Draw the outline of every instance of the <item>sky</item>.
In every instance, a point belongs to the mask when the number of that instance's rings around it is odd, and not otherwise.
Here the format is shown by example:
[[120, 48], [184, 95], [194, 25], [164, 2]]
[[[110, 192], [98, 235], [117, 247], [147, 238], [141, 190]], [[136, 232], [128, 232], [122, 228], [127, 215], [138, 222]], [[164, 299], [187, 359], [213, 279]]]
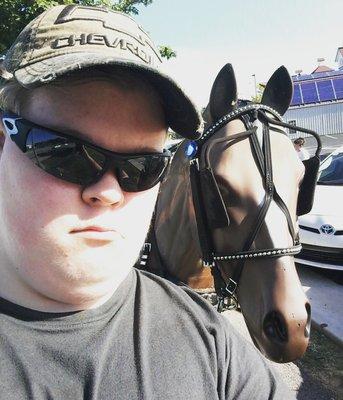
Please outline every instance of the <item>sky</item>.
[[154, 0], [150, 6], [139, 6], [139, 15], [135, 18], [151, 36], [156, 45], [167, 45], [177, 52], [177, 57], [168, 61], [164, 61], [164, 70], [174, 78], [185, 90], [200, 108], [207, 104], [212, 85], [219, 70], [227, 63], [231, 63], [235, 71], [238, 85], [239, 98], [251, 98], [255, 93], [255, 81], [265, 83], [275, 70], [281, 65], [285, 65], [291, 75], [297, 70], [301, 70], [305, 73], [311, 73], [318, 65], [317, 58], [326, 58], [323, 64], [336, 69], [335, 57], [338, 47], [343, 47], [343, 0], [186, 0]]

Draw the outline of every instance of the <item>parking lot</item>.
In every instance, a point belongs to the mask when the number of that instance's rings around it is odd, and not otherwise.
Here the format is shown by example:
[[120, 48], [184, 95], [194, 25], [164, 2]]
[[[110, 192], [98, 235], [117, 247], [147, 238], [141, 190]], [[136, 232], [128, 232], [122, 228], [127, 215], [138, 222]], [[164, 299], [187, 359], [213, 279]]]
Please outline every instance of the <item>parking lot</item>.
[[[322, 157], [326, 156], [327, 155], [337, 148], [343, 145], [343, 134], [338, 134], [340, 135], [329, 135], [321, 136], [322, 146]], [[314, 138], [313, 137], [310, 137], [306, 138], [305, 148], [309, 151], [310, 155], [313, 155], [316, 149], [316, 142]]]

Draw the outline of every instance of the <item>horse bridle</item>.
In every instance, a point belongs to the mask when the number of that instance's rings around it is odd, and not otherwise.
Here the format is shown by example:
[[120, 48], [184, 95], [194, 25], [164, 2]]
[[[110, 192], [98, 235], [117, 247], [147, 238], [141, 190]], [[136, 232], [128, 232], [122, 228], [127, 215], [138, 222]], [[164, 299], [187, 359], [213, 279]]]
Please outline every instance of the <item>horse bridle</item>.
[[[283, 131], [269, 124], [276, 125], [311, 134], [316, 138], [317, 142], [315, 179], [311, 179], [314, 187], [318, 171], [321, 145], [319, 135], [315, 132], [283, 122], [280, 114], [270, 107], [262, 104], [250, 104], [243, 107], [238, 108], [221, 118], [206, 130], [200, 139], [189, 144], [194, 151], [190, 152], [186, 149], [190, 158], [190, 178], [199, 239], [202, 255], [203, 265], [212, 269], [216, 291], [220, 299], [218, 309], [223, 303], [225, 298], [235, 298], [236, 293], [246, 260], [259, 258], [293, 256], [302, 251], [299, 237], [294, 228], [290, 213], [286, 205], [276, 190], [273, 180], [270, 137], [270, 130], [281, 132], [286, 135]], [[264, 198], [258, 213], [255, 226], [251, 233], [246, 240], [241, 251], [235, 253], [225, 254], [217, 253], [212, 239], [211, 231], [216, 228], [220, 228], [230, 225], [229, 216], [212, 170], [209, 155], [213, 145], [227, 141], [226, 149], [233, 144], [249, 137], [254, 158], [261, 176], [265, 192]], [[287, 219], [288, 228], [294, 244], [290, 247], [250, 250], [261, 228], [273, 199]], [[246, 131], [225, 138], [215, 139], [202, 150], [204, 145], [215, 133], [229, 122], [238, 118], [245, 124]], [[232, 277], [226, 283], [218, 266], [218, 261], [230, 262], [234, 261], [238, 262]], [[257, 127], [252, 124], [258, 118], [263, 124], [261, 147], [257, 134]], [[204, 159], [204, 167], [200, 166], [200, 159], [203, 155]], [[267, 117], [267, 113], [271, 114], [274, 118]], [[305, 204], [306, 209], [312, 206]], [[308, 188], [314, 193], [314, 188]]]

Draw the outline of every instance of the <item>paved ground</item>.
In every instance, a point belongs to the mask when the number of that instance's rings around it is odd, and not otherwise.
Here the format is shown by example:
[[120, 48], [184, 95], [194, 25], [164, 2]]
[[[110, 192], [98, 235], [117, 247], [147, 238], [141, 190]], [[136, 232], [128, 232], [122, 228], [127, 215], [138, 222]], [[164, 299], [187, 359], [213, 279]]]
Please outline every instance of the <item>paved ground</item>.
[[340, 285], [304, 266], [298, 265], [297, 270], [305, 292], [310, 301], [312, 309], [312, 322], [315, 327], [320, 330], [338, 344], [343, 347], [343, 285]]

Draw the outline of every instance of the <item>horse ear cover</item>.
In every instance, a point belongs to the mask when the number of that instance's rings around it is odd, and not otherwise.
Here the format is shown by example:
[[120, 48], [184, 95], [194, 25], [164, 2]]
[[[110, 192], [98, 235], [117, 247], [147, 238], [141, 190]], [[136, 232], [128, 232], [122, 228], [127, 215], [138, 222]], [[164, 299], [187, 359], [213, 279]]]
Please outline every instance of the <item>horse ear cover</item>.
[[220, 70], [214, 82], [211, 90], [210, 99], [209, 106], [210, 104], [210, 111], [212, 119], [216, 121], [233, 110], [236, 106], [237, 100], [238, 99], [237, 92], [237, 87], [235, 75], [232, 65], [228, 63]]
[[270, 107], [277, 111], [282, 116], [287, 110], [291, 102], [293, 94], [293, 84], [290, 76], [287, 70], [283, 65], [275, 71], [269, 80], [264, 90], [262, 98], [261, 103]]

